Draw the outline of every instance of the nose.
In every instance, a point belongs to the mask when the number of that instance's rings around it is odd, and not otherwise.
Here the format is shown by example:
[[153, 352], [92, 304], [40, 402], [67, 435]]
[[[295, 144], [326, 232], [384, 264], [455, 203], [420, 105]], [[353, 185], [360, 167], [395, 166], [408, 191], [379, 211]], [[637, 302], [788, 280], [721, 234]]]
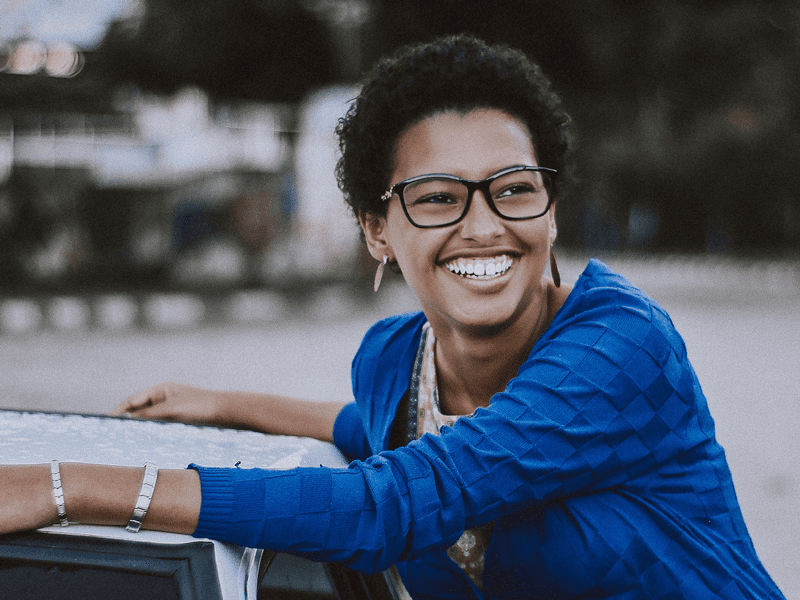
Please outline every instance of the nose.
[[480, 241], [490, 240], [500, 236], [504, 230], [504, 226], [500, 217], [491, 210], [487, 199], [483, 190], [475, 190], [469, 207], [467, 213], [460, 223], [461, 227], [461, 235], [465, 238]]

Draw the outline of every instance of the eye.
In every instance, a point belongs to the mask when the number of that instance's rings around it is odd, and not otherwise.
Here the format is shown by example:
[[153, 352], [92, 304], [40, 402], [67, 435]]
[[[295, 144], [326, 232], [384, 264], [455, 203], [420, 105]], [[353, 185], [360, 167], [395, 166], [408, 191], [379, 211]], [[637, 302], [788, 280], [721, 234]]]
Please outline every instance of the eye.
[[537, 191], [535, 186], [533, 184], [524, 182], [518, 182], [506, 186], [494, 194], [494, 198], [505, 198], [519, 195], [535, 193]]
[[454, 204], [458, 202], [456, 198], [449, 194], [442, 192], [437, 192], [433, 193], [429, 193], [421, 196], [415, 196], [407, 200], [407, 203], [415, 205], [426, 204], [445, 205]]
[[514, 199], [526, 200], [530, 195], [537, 195], [544, 190], [544, 183], [540, 172], [525, 170], [508, 173], [498, 178], [492, 182], [491, 189], [493, 199], [500, 201]]

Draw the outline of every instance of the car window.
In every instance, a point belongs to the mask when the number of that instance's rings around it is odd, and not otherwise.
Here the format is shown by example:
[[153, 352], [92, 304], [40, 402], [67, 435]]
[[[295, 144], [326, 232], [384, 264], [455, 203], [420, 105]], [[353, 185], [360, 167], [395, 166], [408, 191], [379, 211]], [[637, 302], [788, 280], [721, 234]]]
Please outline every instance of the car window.
[[48, 535], [37, 531], [10, 536], [0, 536], [0, 598], [19, 600], [128, 600], [221, 600], [222, 596], [216, 572], [213, 542], [199, 541], [172, 546], [152, 544], [130, 541], [67, 535]]
[[109, 569], [81, 565], [77, 566], [27, 560], [6, 560], [0, 560], [0, 597], [18, 600], [171, 600], [180, 600], [181, 596], [177, 582], [174, 578], [166, 576]]
[[325, 564], [286, 554], [277, 554], [274, 558], [260, 584], [258, 594], [259, 600], [335, 600], [339, 599]]
[[396, 582], [388, 572], [367, 575], [334, 563], [316, 563], [306, 559], [286, 554], [275, 554], [273, 558], [267, 555], [267, 573], [262, 577], [258, 592], [258, 600], [399, 600], [403, 599], [410, 600], [410, 596], [401, 594]]

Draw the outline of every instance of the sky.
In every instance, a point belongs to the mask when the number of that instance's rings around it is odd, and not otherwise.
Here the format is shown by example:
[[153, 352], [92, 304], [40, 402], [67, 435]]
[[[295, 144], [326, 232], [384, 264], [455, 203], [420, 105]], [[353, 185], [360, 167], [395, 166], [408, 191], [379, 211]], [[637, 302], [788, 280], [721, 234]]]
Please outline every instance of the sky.
[[35, 38], [47, 44], [59, 41], [69, 42], [83, 49], [91, 49], [101, 41], [109, 22], [129, 14], [138, 4], [138, 0], [0, 0], [0, 43], [13, 39], [23, 37]]

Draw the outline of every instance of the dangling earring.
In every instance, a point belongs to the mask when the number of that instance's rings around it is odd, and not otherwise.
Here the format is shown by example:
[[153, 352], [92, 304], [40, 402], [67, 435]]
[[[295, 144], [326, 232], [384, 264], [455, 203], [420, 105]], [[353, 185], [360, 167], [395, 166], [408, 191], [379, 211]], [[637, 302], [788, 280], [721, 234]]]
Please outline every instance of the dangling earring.
[[375, 275], [374, 284], [374, 291], [377, 292], [380, 286], [383, 276], [385, 269], [389, 259], [387, 255], [384, 255], [382, 261], [379, 265]]
[[553, 249], [553, 245], [551, 243], [550, 252], [550, 261], [551, 275], [553, 279], [554, 283], [556, 287], [560, 287], [561, 281], [560, 275], [557, 264], [555, 256]]

